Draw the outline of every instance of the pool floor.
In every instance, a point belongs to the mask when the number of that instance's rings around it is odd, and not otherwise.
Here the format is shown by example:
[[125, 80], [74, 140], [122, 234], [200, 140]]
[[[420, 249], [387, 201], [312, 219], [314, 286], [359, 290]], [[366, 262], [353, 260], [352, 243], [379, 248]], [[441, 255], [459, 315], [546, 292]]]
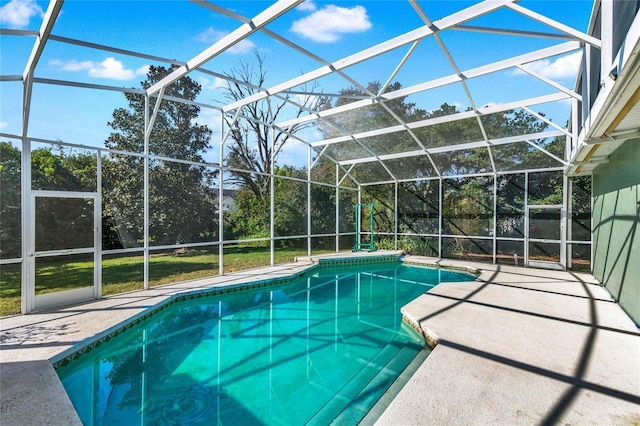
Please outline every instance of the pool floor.
[[424, 338], [403, 323], [399, 308], [435, 286], [439, 280], [459, 281], [475, 279], [469, 275], [403, 265], [399, 262], [385, 262], [359, 272], [353, 268], [321, 269], [291, 283], [180, 301], [157, 313], [142, 323], [57, 371], [84, 424], [212, 424], [299, 424], [358, 423], [424, 346]]

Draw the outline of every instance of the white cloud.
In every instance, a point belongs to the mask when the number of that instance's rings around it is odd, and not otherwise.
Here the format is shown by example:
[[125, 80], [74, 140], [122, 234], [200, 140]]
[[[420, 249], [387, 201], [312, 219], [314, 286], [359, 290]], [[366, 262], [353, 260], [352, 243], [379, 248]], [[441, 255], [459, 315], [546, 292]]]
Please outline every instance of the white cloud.
[[209, 79], [205, 77], [200, 77], [199, 82], [202, 86], [204, 88], [208, 89], [215, 90], [228, 87], [227, 86], [227, 81], [219, 77], [216, 77], [212, 80]]
[[301, 105], [304, 105], [311, 106], [318, 102], [318, 96], [314, 95], [309, 95], [297, 94], [294, 96], [295, 102], [296, 102]]
[[35, 0], [13, 0], [0, 8], [0, 23], [15, 28], [23, 28], [28, 26], [31, 17], [38, 15], [42, 17], [44, 16], [44, 10], [37, 4]]
[[0, 121], [0, 129], [3, 129], [7, 127], [8, 125], [8, 123], [4, 121]]
[[75, 71], [88, 70], [95, 64], [91, 61], [87, 61], [81, 62], [74, 60], [66, 61], [66, 62], [59, 60], [54, 59], [50, 61], [50, 65], [59, 68], [64, 71]]
[[313, 1], [314, 0], [307, 0], [302, 3], [295, 8], [299, 11], [314, 11], [318, 8], [317, 7]]
[[99, 63], [91, 61], [82, 61], [72, 60], [68, 61], [56, 60], [49, 61], [51, 65], [65, 71], [77, 72], [78, 71], [87, 71], [89, 76], [95, 78], [99, 78], [121, 80], [130, 80], [139, 75], [145, 75], [149, 68], [148, 64], [135, 70], [125, 68], [122, 62], [117, 60], [113, 57], [109, 57]]
[[288, 164], [297, 167], [305, 167], [307, 164], [308, 146], [293, 138], [289, 138], [278, 155], [277, 160], [278, 164]]
[[324, 43], [329, 43], [337, 41], [345, 34], [362, 32], [370, 29], [372, 25], [368, 18], [366, 9], [362, 6], [356, 6], [349, 8], [341, 7], [334, 5], [328, 5], [323, 8], [302, 19], [295, 21], [291, 27], [291, 31], [314, 41]]
[[146, 76], [149, 70], [150, 66], [148, 65], [144, 65], [135, 70], [135, 74], [138, 75], [142, 75]]
[[[575, 78], [577, 72], [581, 63], [582, 56], [582, 52], [576, 52], [571, 54], [557, 58], [553, 61], [546, 59], [534, 62], [524, 66], [530, 70], [536, 72], [550, 79], [558, 79]], [[522, 71], [518, 70], [514, 74], [522, 74]]]
[[[212, 44], [218, 41], [229, 34], [229, 32], [217, 30], [211, 27], [200, 33], [196, 36], [196, 40], [203, 43]], [[255, 49], [256, 45], [251, 40], [245, 39], [237, 43], [226, 51], [230, 53], [237, 54], [244, 54], [249, 52]]]
[[129, 69], [125, 69], [122, 63], [110, 57], [98, 64], [94, 64], [89, 70], [89, 76], [97, 78], [108, 78], [122, 80], [127, 80], [135, 78], [135, 72]]
[[219, 132], [220, 128], [220, 122], [221, 112], [217, 110], [208, 108], [202, 108], [199, 116], [200, 124], [205, 124], [211, 129], [215, 132]]

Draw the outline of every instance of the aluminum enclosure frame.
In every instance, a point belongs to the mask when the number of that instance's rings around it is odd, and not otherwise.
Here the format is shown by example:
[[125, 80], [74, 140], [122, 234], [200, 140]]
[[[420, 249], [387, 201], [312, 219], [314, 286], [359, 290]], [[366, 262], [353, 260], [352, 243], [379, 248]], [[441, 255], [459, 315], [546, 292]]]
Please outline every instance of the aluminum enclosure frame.
[[[302, 85], [333, 74], [338, 75], [364, 93], [364, 99], [320, 111], [306, 109], [305, 115], [275, 123], [260, 123], [271, 127], [270, 148], [276, 150], [274, 131], [283, 132], [307, 148], [307, 234], [293, 237], [306, 238], [308, 255], [312, 252], [311, 211], [311, 184], [332, 186], [339, 201], [339, 191], [353, 192], [360, 204], [363, 187], [389, 183], [395, 184], [396, 206], [398, 183], [420, 180], [438, 180], [440, 189], [439, 209], [442, 213], [442, 180], [462, 177], [493, 176], [493, 262], [496, 262], [496, 180], [502, 174], [521, 173], [525, 175], [542, 171], [565, 171], [569, 164], [569, 150], [577, 145], [579, 125], [561, 126], [534, 111], [536, 105], [554, 102], [567, 102], [574, 113], [582, 108], [582, 95], [542, 75], [531, 68], [532, 63], [570, 53], [603, 47], [601, 40], [523, 7], [514, 0], [483, 1], [432, 22], [417, 0], [408, 2], [425, 25], [331, 62], [266, 27], [299, 6], [304, 0], [278, 0], [253, 17], [245, 17], [206, 0], [191, 0], [196, 5], [239, 21], [237, 29], [189, 59], [177, 60], [61, 36], [54, 34], [55, 24], [63, 8], [64, 0], [51, 0], [39, 31], [0, 29], [0, 35], [36, 38], [22, 75], [1, 75], [0, 82], [21, 82], [23, 86], [21, 134], [0, 133], [0, 137], [21, 140], [22, 253], [20, 258], [2, 259], [1, 264], [22, 263], [22, 313], [30, 313], [35, 307], [32, 296], [35, 270], [31, 245], [23, 242], [35, 239], [30, 223], [34, 208], [31, 180], [31, 142], [39, 142], [95, 150], [99, 159], [103, 153], [116, 152], [105, 148], [32, 137], [30, 130], [33, 86], [39, 84], [143, 95], [147, 105], [144, 123], [144, 150], [140, 153], [124, 153], [144, 158], [144, 244], [142, 248], [122, 249], [117, 253], [140, 252], [144, 253], [144, 289], [149, 287], [149, 257], [152, 250], [217, 245], [219, 249], [219, 273], [224, 274], [224, 245], [237, 242], [223, 238], [223, 173], [230, 170], [225, 164], [224, 148], [230, 137], [229, 123], [254, 119], [243, 113], [243, 107], [271, 98], [283, 101], [295, 108], [305, 108], [296, 98]], [[195, 165], [219, 169], [218, 222], [219, 242], [152, 246], [149, 241], [149, 160], [154, 159], [182, 162], [186, 161], [155, 156], [149, 151], [149, 141], [158, 109], [162, 100], [191, 104], [221, 113], [218, 163], [199, 163]], [[256, 33], [260, 33], [286, 45], [320, 66], [312, 71], [268, 87], [252, 87], [257, 93], [222, 106], [184, 100], [165, 95], [165, 90], [178, 79], [195, 71], [237, 83], [229, 76], [207, 68], [207, 62]], [[178, 66], [171, 74], [146, 90], [86, 83], [80, 81], [51, 79], [37, 76], [38, 64], [49, 41], [120, 54]], [[500, 34], [547, 39], [557, 44], [470, 69], [462, 70], [440, 34], [446, 30], [463, 31], [470, 33]], [[496, 105], [479, 106], [467, 84], [474, 79], [507, 70], [516, 69], [547, 85], [552, 93]], [[471, 109], [451, 115], [407, 123], [389, 108], [387, 102], [453, 85], [461, 85]], [[353, 134], [342, 127], [343, 136], [312, 141], [289, 131], [295, 125], [316, 122], [331, 126], [330, 119], [336, 115], [378, 105], [393, 118], [396, 124]], [[454, 73], [393, 91], [386, 90], [422, 41], [433, 37]], [[520, 109], [552, 129], [539, 132], [499, 138], [489, 137], [482, 121], [483, 116]], [[474, 119], [483, 138], [470, 142], [433, 147], [416, 135], [416, 130], [467, 119]], [[389, 75], [382, 76], [383, 85], [378, 93], [372, 93], [356, 78], [350, 75], [350, 68], [401, 47], [408, 47], [406, 54]], [[487, 149], [492, 170], [466, 175], [448, 175], [438, 167], [432, 155], [476, 148]], [[525, 168], [514, 171], [499, 170], [495, 161], [495, 147], [523, 142], [553, 161], [554, 166], [546, 168]], [[483, 27], [470, 24], [474, 19], [507, 9], [549, 28], [549, 32]], [[425, 156], [435, 171], [435, 177], [410, 179], [398, 177], [385, 165], [386, 160]], [[415, 149], [389, 154], [375, 153], [363, 140], [367, 138], [401, 133], [407, 135], [415, 144]], [[328, 146], [353, 142], [371, 155], [339, 160], [327, 153]], [[320, 157], [335, 164], [335, 183], [313, 182], [311, 172]], [[353, 171], [355, 166], [375, 162], [387, 172], [377, 181], [360, 181]], [[270, 263], [274, 264], [275, 243], [280, 237], [274, 235], [274, 172], [276, 163], [270, 163]], [[566, 176], [563, 180], [563, 251], [572, 242], [567, 233], [570, 210], [569, 185]], [[561, 158], [533, 141], [547, 138], [566, 138], [565, 158]], [[340, 232], [338, 201], [335, 209], [335, 233], [324, 235], [336, 237], [335, 249], [339, 251], [339, 237], [351, 234]], [[442, 238], [453, 237], [442, 233], [443, 222], [440, 214], [438, 240], [438, 255], [442, 257]], [[398, 245], [398, 221], [396, 208], [394, 244]], [[101, 258], [103, 252], [99, 244], [95, 248]], [[342, 185], [347, 178], [352, 186]], [[308, 92], [303, 95], [314, 96], [318, 93]], [[96, 193], [102, 191], [100, 181]]]

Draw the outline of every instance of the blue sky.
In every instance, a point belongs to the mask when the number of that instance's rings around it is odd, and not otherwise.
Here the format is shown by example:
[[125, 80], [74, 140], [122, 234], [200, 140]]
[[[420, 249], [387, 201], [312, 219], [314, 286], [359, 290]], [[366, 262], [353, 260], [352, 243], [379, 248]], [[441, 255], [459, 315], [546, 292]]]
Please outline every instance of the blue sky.
[[[54, 35], [106, 45], [171, 59], [186, 61], [241, 25], [238, 21], [187, 1], [112, 1], [66, 0], [53, 30]], [[266, 27], [325, 60], [332, 62], [424, 25], [409, 2], [400, 0], [324, 1], [306, 1]], [[110, 130], [107, 124], [114, 108], [125, 106], [124, 97], [121, 93], [35, 84], [29, 136], [101, 147]], [[115, 53], [50, 41], [36, 69], [36, 77], [122, 87], [139, 87], [148, 66], [156, 62]], [[264, 56], [268, 87], [320, 67], [319, 63], [259, 32], [207, 63], [204, 68], [221, 73], [228, 72], [242, 61], [253, 62], [255, 49]], [[444, 31], [441, 36], [458, 66], [462, 71], [559, 42], [540, 38], [530, 38], [460, 31]], [[477, 106], [506, 102], [529, 92], [534, 96], [547, 85], [515, 70], [508, 70], [494, 76], [469, 81], [469, 89]], [[433, 38], [424, 40], [395, 78], [405, 87], [427, 80], [453, 74], [452, 70]], [[543, 0], [523, 0], [518, 4], [585, 32], [593, 3], [588, 0], [561, 1]], [[35, 0], [1, 0], [0, 5], [0, 26], [4, 29], [38, 30], [48, 3]], [[0, 73], [4, 76], [21, 75], [35, 38], [3, 34], [0, 38]], [[21, 82], [0, 82], [0, 132], [18, 135], [21, 127]], [[385, 81], [408, 50], [404, 47], [345, 70], [350, 77], [364, 85], [373, 80]], [[532, 64], [532, 69], [570, 88], [574, 86], [574, 74], [579, 61], [579, 54], [571, 54]], [[552, 32], [556, 32], [508, 9], [467, 23], [472, 25]], [[409, 97], [423, 109], [435, 109], [444, 101], [466, 109], [469, 103], [460, 84]], [[418, 3], [432, 22], [477, 2], [424, 0]], [[201, 73], [193, 73], [191, 77], [204, 85], [199, 101], [215, 105], [223, 99], [219, 80]], [[223, 1], [215, 3], [244, 17], [253, 17], [271, 4], [263, 1]], [[318, 80], [319, 90], [333, 94], [351, 85], [346, 80], [334, 76]], [[201, 120], [217, 131], [221, 122], [215, 111], [202, 111]], [[566, 120], [566, 111], [553, 105], [546, 113], [558, 121]], [[211, 152], [210, 159], [217, 159], [217, 154]]]

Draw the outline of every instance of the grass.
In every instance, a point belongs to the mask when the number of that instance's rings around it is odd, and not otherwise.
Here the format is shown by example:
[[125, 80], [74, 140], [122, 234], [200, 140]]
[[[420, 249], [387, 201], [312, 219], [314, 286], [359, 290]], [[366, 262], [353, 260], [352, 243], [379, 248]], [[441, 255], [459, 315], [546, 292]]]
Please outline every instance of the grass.
[[[185, 252], [176, 252], [151, 255], [149, 266], [149, 285], [154, 286], [218, 275], [219, 269], [218, 252], [210, 250], [192, 250]], [[36, 266], [36, 294], [41, 294], [90, 286], [93, 281], [93, 264], [91, 260], [74, 259], [65, 261], [41, 259]], [[143, 257], [139, 255], [135, 256], [121, 256], [104, 258], [102, 262], [102, 295], [108, 295], [143, 289]], [[225, 247], [224, 260], [224, 272], [229, 273], [269, 265], [270, 261], [269, 247], [245, 246]], [[0, 317], [20, 313], [21, 307], [20, 295], [21, 291], [21, 266], [17, 265], [2, 265], [0, 272]], [[306, 255], [306, 250], [278, 248], [274, 255], [276, 264], [291, 262], [295, 256]], [[329, 250], [319, 250], [313, 254], [329, 253], [334, 252]]]

